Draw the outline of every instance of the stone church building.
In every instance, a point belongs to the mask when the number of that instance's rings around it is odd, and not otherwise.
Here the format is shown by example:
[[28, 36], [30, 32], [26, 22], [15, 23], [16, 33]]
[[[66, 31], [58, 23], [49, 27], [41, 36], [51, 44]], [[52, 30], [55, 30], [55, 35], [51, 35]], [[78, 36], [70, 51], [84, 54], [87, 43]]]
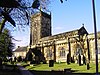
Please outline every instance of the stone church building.
[[[71, 62], [72, 59], [74, 59], [76, 63], [77, 59], [78, 61], [78, 55], [80, 55], [82, 59], [84, 55], [85, 59], [86, 57], [86, 60], [91, 61], [89, 60], [94, 60], [95, 62], [95, 50], [94, 35], [93, 33], [89, 34], [83, 25], [82, 27], [81, 27], [75, 30], [73, 30], [59, 34], [55, 35], [52, 35], [51, 30], [52, 30], [51, 21], [51, 14], [49, 14], [41, 11], [37, 13], [35, 13], [35, 14], [31, 16], [31, 20], [30, 33], [30, 46], [28, 47], [29, 51], [31, 50], [35, 55], [36, 56], [42, 59], [43, 61], [44, 57], [47, 62], [50, 60], [54, 60], [56, 62], [66, 62], [68, 58]], [[100, 58], [100, 32], [97, 33], [98, 37], [98, 55]]]

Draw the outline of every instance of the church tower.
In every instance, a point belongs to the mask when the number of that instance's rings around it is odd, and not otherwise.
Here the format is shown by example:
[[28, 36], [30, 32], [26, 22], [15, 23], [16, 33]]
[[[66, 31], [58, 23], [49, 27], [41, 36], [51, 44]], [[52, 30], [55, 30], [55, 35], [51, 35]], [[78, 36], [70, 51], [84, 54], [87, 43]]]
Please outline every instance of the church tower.
[[34, 44], [38, 43], [39, 40], [44, 37], [51, 36], [51, 14], [48, 14], [44, 12], [40, 11], [41, 12], [35, 13], [36, 14], [32, 15], [31, 20], [30, 33], [30, 45], [36, 45]]

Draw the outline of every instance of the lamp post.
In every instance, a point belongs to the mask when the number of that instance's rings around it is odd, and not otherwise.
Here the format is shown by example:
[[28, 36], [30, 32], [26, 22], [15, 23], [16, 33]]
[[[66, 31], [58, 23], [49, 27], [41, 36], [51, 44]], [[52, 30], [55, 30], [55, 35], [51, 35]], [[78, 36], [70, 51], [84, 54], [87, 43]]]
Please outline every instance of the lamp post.
[[94, 25], [94, 29], [95, 41], [95, 46], [96, 58], [96, 75], [98, 75], [98, 54], [97, 41], [97, 35], [96, 22], [96, 17], [95, 8], [95, 4], [94, 0], [92, 0], [93, 12]]
[[[94, 24], [94, 28], [95, 40], [95, 47], [96, 59], [96, 75], [98, 75], [98, 54], [97, 41], [97, 35], [96, 22], [96, 17], [95, 8], [95, 4], [94, 0], [92, 0], [93, 13]], [[61, 1], [62, 4], [63, 2], [63, 0], [59, 0]]]

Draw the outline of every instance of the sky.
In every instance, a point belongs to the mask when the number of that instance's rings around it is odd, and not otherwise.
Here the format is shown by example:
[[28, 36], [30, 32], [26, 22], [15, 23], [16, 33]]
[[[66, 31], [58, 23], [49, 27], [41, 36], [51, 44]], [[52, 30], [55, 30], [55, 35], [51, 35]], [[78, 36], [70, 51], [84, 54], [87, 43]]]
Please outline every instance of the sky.
[[[52, 21], [52, 35], [58, 34], [61, 33], [70, 31], [81, 28], [83, 25], [84, 23], [84, 26], [89, 33], [94, 33], [93, 15], [92, 4], [92, 0], [68, 0], [66, 1], [64, 0], [64, 3], [61, 3], [60, 0], [52, 0], [51, 4], [49, 4], [49, 9], [51, 12], [52, 18], [51, 23]], [[30, 41], [30, 31], [29, 26], [26, 26], [24, 30], [25, 31], [19, 30], [18, 30], [11, 32], [15, 39], [20, 40], [18, 41], [13, 41], [15, 44], [17, 49], [17, 46], [28, 46]], [[95, 0], [95, 7], [96, 13], [97, 27], [97, 31], [100, 31], [100, 0]]]

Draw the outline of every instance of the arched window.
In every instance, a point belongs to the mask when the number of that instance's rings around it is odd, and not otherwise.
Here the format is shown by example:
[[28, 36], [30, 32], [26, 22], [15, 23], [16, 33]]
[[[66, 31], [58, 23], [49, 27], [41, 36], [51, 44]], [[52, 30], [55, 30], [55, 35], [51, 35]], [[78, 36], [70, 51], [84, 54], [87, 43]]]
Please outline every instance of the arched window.
[[66, 48], [62, 47], [60, 49], [60, 57], [65, 57], [66, 55], [65, 49]]
[[47, 48], [46, 54], [47, 53], [46, 57], [48, 58], [52, 58], [52, 54], [53, 56], [52, 51], [50, 48]]

